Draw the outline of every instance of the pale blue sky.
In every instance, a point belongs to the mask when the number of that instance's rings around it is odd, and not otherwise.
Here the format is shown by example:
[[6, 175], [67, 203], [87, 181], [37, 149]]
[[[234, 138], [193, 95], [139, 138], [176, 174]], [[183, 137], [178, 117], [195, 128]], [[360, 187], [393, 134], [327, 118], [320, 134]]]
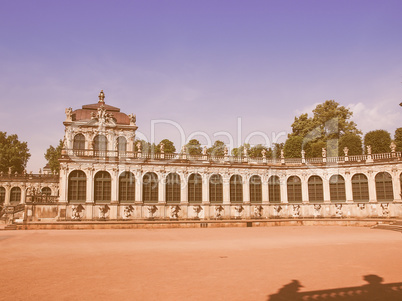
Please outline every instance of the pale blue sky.
[[[64, 133], [63, 123], [65, 107], [79, 108], [84, 104], [96, 102], [100, 89], [104, 89], [107, 103], [121, 108], [123, 112], [136, 114], [139, 131], [149, 138], [151, 120], [162, 119], [172, 120], [182, 127], [187, 138], [194, 131], [204, 131], [213, 141], [215, 132], [225, 131], [231, 133], [237, 144], [237, 118], [242, 118], [242, 141], [253, 131], [263, 132], [271, 139], [273, 134], [287, 133], [295, 116], [312, 110], [316, 104], [332, 99], [353, 109], [355, 123], [365, 132], [377, 129], [386, 129], [393, 135], [396, 128], [401, 126], [402, 110], [398, 105], [402, 100], [402, 1], [317, 0], [279, 1], [218, 1], [161, 0], [133, 1], [35, 1], [1, 0], [0, 6], [0, 96], [2, 107], [0, 114], [0, 130], [18, 134], [21, 140], [27, 141], [32, 154], [28, 169], [36, 171], [46, 163], [43, 154], [50, 144], [55, 145]], [[179, 149], [179, 133], [173, 126], [159, 124], [156, 128], [156, 142], [165, 137], [175, 141]], [[223, 136], [215, 138], [229, 142]], [[263, 142], [256, 138], [251, 143]]]

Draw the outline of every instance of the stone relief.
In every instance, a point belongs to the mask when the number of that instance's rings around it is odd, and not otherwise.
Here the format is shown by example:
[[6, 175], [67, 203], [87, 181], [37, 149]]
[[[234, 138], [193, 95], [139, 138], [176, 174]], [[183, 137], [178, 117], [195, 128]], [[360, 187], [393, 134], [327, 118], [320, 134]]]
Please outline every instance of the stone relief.
[[292, 206], [293, 210], [292, 216], [295, 217], [300, 217], [300, 205], [294, 205]]
[[321, 204], [315, 204], [314, 207], [314, 217], [321, 217], [321, 208], [322, 208]]
[[238, 205], [234, 207], [235, 211], [235, 218], [241, 218], [242, 213], [244, 209], [244, 207], [242, 205]]
[[110, 209], [111, 208], [107, 205], [102, 206], [98, 207], [99, 213], [99, 219], [106, 219], [109, 211]]
[[215, 209], [215, 218], [222, 218], [222, 212], [224, 209], [222, 206], [218, 205], [219, 206], [215, 206], [214, 211]]
[[72, 217], [71, 215], [72, 220], [81, 220], [82, 217], [81, 214], [84, 209], [82, 205], [81, 204], [79, 205], [72, 205]]
[[180, 210], [181, 210], [180, 206], [176, 205], [175, 206], [171, 206], [170, 209], [170, 218], [173, 219], [178, 219], [179, 216], [178, 215]]
[[364, 210], [366, 208], [366, 204], [364, 203], [358, 203], [358, 205], [357, 205], [360, 210]]
[[258, 206], [254, 206], [254, 217], [259, 218], [263, 217], [262, 216], [263, 211], [263, 207], [260, 205], [256, 205]]
[[200, 206], [202, 205], [196, 205], [192, 207], [195, 217], [195, 218], [199, 219], [200, 218], [200, 214], [203, 210], [204, 209]]
[[342, 217], [343, 215], [342, 206], [343, 208], [342, 204], [335, 204], [336, 210], [335, 216], [338, 217]]
[[124, 206], [123, 214], [123, 218], [125, 219], [129, 219], [131, 217], [134, 210], [134, 207], [131, 205], [127, 206]]
[[148, 218], [154, 218], [154, 215], [158, 209], [155, 205], [150, 205], [152, 206], [147, 206], [148, 216]]
[[382, 210], [382, 214], [383, 216], [387, 216], [388, 218], [389, 214], [389, 204], [387, 203], [382, 203], [381, 206]]
[[274, 217], [280, 217], [282, 209], [283, 208], [279, 205], [275, 205], [274, 208]]

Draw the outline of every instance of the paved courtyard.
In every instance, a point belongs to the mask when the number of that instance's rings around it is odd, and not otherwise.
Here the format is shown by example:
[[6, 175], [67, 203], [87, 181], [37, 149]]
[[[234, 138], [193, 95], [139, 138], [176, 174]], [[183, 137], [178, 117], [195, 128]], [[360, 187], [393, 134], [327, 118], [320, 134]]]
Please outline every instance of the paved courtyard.
[[268, 296], [287, 289], [302, 292], [320, 290], [329, 290], [368, 285], [365, 276], [375, 275], [382, 278], [384, 284], [402, 282], [402, 234], [397, 232], [358, 227], [312, 226], [296, 227], [230, 228], [133, 230], [66, 230], [0, 231], [0, 300], [269, 300], [280, 300]]

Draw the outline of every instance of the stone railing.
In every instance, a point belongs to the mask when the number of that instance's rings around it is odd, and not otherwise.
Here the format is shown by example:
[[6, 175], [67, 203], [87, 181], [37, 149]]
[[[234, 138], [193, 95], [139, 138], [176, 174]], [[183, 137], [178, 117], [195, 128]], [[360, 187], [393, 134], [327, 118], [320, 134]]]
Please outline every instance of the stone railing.
[[256, 157], [234, 156], [197, 155], [192, 155], [184, 153], [156, 153], [134, 152], [128, 152], [89, 150], [76, 150], [70, 149], [63, 152], [72, 158], [88, 157], [99, 158], [132, 159], [151, 160], [178, 160], [197, 161], [221, 163], [231, 163], [254, 164], [262, 165], [266, 164], [273, 165], [298, 165], [309, 164], [313, 165], [330, 164], [341, 164], [346, 163], [350, 164], [359, 163], [371, 163], [375, 161], [390, 161], [401, 160], [402, 156], [401, 152], [395, 152], [378, 154], [329, 157], [301, 158], [274, 158]]

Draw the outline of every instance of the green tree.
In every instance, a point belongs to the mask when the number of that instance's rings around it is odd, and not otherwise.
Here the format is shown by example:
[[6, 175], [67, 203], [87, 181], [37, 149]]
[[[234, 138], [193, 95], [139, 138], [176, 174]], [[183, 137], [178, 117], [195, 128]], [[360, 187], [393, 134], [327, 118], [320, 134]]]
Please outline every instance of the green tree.
[[284, 143], [274, 143], [273, 146], [273, 157], [276, 158], [280, 158], [281, 154], [281, 151], [284, 147]]
[[51, 144], [44, 155], [45, 158], [48, 162], [50, 168], [53, 174], [58, 174], [60, 170], [60, 164], [59, 160], [61, 157], [61, 152], [63, 148], [63, 141], [59, 139], [59, 143], [56, 148], [55, 146], [54, 148]]
[[218, 156], [224, 156], [224, 152], [225, 146], [224, 142], [217, 140], [213, 145], [212, 147], [208, 148], [207, 152], [209, 155]]
[[187, 153], [191, 155], [200, 155], [202, 154], [202, 150], [200, 142], [196, 139], [191, 139], [186, 145]]
[[272, 158], [272, 154], [273, 152], [271, 148], [266, 148], [268, 147], [261, 145], [263, 144], [258, 144], [250, 148], [249, 152], [249, 156], [252, 157], [263, 157], [262, 152], [264, 149], [266, 153], [265, 156], [268, 158]]
[[394, 141], [396, 145], [396, 151], [402, 151], [402, 128], [398, 128], [395, 130]]
[[343, 136], [347, 134], [353, 134], [357, 135], [361, 133], [354, 122], [349, 120], [352, 116], [353, 112], [338, 103], [333, 100], [328, 100], [321, 104], [317, 105], [313, 111], [313, 117], [308, 117], [308, 114], [302, 114], [298, 117], [296, 117], [292, 125], [292, 133], [289, 134], [289, 137], [299, 136], [303, 138], [303, 148], [306, 152], [306, 157], [317, 156], [321, 156], [321, 149], [324, 141], [328, 156], [337, 156], [338, 152], [337, 141]]
[[156, 153], [160, 153], [160, 149], [162, 142], [164, 145], [164, 153], [175, 153], [176, 149], [173, 142], [168, 139], [164, 139], [156, 146], [155, 151]]
[[20, 142], [17, 135], [15, 134], [7, 136], [7, 132], [0, 132], [0, 171], [4, 172], [8, 172], [10, 167], [12, 174], [16, 172], [21, 173], [25, 170], [28, 160], [31, 156], [29, 150], [27, 146], [27, 142]]
[[347, 147], [348, 149], [348, 155], [360, 155], [363, 153], [362, 142], [360, 135], [349, 133], [350, 134], [346, 134], [340, 138], [338, 148], [338, 155], [340, 156], [344, 156], [344, 148]]
[[290, 136], [286, 141], [284, 145], [284, 156], [287, 158], [299, 158], [301, 157], [301, 153], [303, 142], [303, 138], [299, 136]]
[[390, 152], [391, 136], [389, 132], [385, 130], [375, 130], [367, 133], [364, 137], [364, 144], [366, 148], [370, 145], [371, 146], [371, 150], [373, 154], [378, 153], [386, 153]]
[[246, 143], [236, 148], [233, 148], [231, 152], [232, 156], [239, 157], [243, 157], [244, 155], [244, 150], [246, 147], [249, 151], [251, 147], [250, 144]]

